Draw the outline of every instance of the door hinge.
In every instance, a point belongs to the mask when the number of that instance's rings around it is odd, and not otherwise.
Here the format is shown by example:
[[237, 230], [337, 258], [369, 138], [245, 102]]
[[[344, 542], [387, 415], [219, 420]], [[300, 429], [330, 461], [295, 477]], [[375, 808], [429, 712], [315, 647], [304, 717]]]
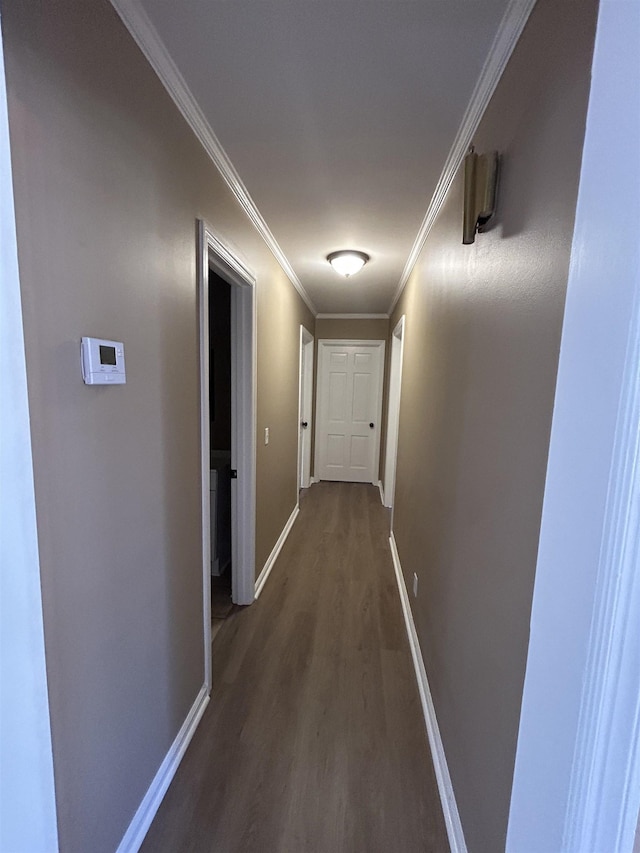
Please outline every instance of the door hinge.
[[237, 469], [231, 469], [230, 472], [230, 478], [233, 479], [237, 479]]

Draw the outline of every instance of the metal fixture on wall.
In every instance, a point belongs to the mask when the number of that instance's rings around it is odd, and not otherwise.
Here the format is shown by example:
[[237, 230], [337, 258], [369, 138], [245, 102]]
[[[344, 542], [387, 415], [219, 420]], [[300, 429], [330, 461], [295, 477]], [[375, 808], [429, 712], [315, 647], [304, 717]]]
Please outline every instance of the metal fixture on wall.
[[370, 259], [369, 255], [363, 252], [354, 250], [343, 250], [330, 253], [327, 257], [327, 260], [336, 271], [345, 277], [349, 277], [359, 272], [362, 268]]
[[495, 212], [499, 157], [498, 152], [494, 151], [480, 155], [476, 154], [473, 145], [464, 160], [464, 199], [463, 222], [463, 244], [470, 244], [474, 242], [476, 232], [481, 233]]

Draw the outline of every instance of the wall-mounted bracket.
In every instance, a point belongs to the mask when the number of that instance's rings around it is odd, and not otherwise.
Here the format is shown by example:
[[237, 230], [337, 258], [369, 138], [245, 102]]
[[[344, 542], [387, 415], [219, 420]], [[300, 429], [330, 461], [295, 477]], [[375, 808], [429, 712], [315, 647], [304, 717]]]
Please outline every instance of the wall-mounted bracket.
[[499, 158], [498, 152], [494, 151], [478, 156], [472, 146], [464, 161], [464, 200], [463, 223], [463, 244], [470, 244], [474, 242], [476, 232], [482, 233], [495, 211]]

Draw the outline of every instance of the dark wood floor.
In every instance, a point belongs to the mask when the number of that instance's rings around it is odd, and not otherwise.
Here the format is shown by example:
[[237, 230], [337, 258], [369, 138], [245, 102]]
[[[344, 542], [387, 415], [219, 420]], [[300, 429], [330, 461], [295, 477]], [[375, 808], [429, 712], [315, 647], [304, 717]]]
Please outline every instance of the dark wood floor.
[[155, 851], [208, 853], [440, 853], [449, 850], [388, 544], [388, 515], [374, 486], [320, 482], [305, 493], [298, 518], [258, 602], [228, 617], [213, 646], [214, 686], [208, 708], [143, 845], [144, 853]]

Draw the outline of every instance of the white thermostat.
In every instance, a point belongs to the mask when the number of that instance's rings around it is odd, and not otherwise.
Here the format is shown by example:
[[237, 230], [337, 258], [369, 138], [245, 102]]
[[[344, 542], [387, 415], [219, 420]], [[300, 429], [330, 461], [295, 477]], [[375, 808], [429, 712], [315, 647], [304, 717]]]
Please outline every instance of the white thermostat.
[[126, 377], [123, 343], [114, 341], [89, 337], [82, 337], [81, 348], [81, 358], [83, 377], [85, 384], [126, 384]]

